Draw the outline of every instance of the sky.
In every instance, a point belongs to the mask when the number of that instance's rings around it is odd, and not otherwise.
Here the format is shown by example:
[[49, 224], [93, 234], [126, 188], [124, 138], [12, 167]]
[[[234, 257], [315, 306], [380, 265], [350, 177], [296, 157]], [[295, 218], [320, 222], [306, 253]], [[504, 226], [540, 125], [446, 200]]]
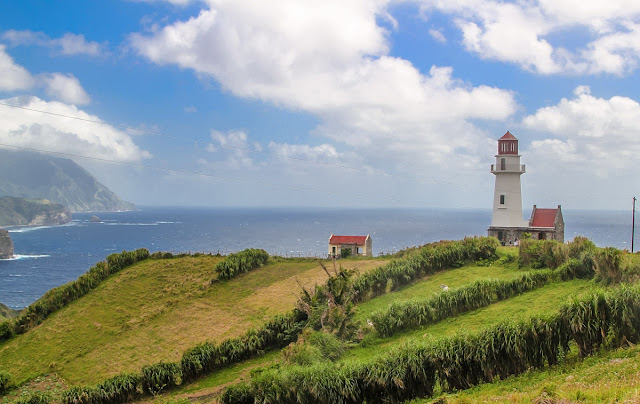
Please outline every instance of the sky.
[[533, 206], [617, 210], [631, 209], [632, 197], [639, 195], [640, 117], [640, 1], [536, 0], [511, 2], [487, 0], [111, 0], [30, 0], [0, 4], [0, 147], [34, 149], [72, 158], [124, 199], [143, 205], [210, 206], [491, 208], [494, 182], [489, 166], [495, 161], [496, 141], [508, 130], [520, 140], [520, 153], [527, 172], [521, 176], [525, 217]]

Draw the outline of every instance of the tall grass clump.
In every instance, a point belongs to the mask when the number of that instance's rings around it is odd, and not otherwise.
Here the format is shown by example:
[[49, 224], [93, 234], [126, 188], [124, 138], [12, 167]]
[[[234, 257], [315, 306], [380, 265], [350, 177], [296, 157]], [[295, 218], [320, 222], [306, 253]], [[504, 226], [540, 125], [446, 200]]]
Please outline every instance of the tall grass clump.
[[242, 273], [251, 271], [266, 264], [269, 258], [269, 254], [265, 251], [261, 249], [245, 249], [245, 250], [235, 253], [230, 254], [223, 260], [217, 263], [214, 270], [218, 273], [218, 280], [228, 280]]
[[520, 242], [519, 249], [519, 264], [521, 267], [542, 268], [557, 268], [569, 260], [574, 259], [582, 262], [588, 270], [593, 258], [597, 251], [595, 244], [590, 240], [582, 236], [577, 236], [570, 242], [563, 244], [554, 240], [536, 240], [529, 238], [525, 238]]
[[498, 239], [487, 237], [468, 237], [460, 241], [441, 242], [423, 247], [416, 253], [412, 254], [406, 258], [398, 259], [375, 269], [357, 278], [354, 282], [355, 299], [361, 302], [396, 289], [424, 276], [446, 268], [454, 268], [462, 266], [466, 262], [492, 258], [497, 258], [496, 251], [499, 244]]
[[594, 259], [596, 274], [596, 279], [606, 285], [618, 283], [622, 280], [622, 276], [623, 252], [613, 247], [607, 247], [596, 252]]
[[476, 281], [464, 287], [452, 291], [442, 292], [433, 297], [393, 303], [389, 308], [374, 313], [371, 319], [377, 332], [382, 336], [387, 337], [401, 330], [411, 329], [437, 322], [449, 317], [455, 316], [461, 313], [488, 306], [493, 303], [533, 290], [550, 282], [555, 279], [555, 273], [549, 270], [524, 274], [511, 280], [496, 280], [488, 279]]
[[5, 392], [9, 390], [9, 389], [13, 387], [12, 382], [11, 383], [12, 378], [10, 373], [6, 371], [0, 370], [0, 394]]
[[173, 388], [181, 384], [182, 378], [181, 368], [178, 363], [170, 362], [161, 362], [156, 364], [143, 367], [141, 371], [141, 381], [144, 392], [149, 393], [155, 396], [162, 391]]
[[140, 249], [133, 251], [110, 254], [105, 261], [99, 262], [76, 280], [51, 290], [34, 303], [22, 311], [20, 315], [14, 319], [6, 322], [0, 328], [0, 342], [7, 340], [16, 334], [22, 334], [39, 324], [46, 318], [53, 313], [90, 292], [109, 276], [120, 271], [124, 268], [149, 257], [149, 251], [145, 249]]

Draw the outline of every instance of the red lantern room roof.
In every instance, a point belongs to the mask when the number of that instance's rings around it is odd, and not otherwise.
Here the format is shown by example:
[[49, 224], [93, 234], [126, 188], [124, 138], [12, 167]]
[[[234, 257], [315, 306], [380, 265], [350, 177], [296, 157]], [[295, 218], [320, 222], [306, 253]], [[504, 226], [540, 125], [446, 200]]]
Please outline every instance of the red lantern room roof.
[[514, 136], [508, 131], [498, 140], [498, 155], [518, 155], [518, 139]]
[[514, 136], [508, 131], [498, 140], [516, 140], [518, 139]]

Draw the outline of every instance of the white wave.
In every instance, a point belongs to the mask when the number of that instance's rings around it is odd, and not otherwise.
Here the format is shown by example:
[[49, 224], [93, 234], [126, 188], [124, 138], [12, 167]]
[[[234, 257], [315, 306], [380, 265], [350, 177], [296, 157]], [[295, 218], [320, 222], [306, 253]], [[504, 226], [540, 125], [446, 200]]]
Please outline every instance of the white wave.
[[182, 224], [182, 222], [166, 221], [158, 221], [155, 223], [160, 224]]
[[157, 223], [104, 223], [105, 225], [116, 226], [156, 226], [159, 224]]
[[50, 255], [25, 255], [15, 254], [13, 258], [5, 259], [1, 260], [4, 261], [9, 261], [27, 259], [34, 259], [41, 258], [50, 257]]
[[69, 222], [69, 223], [61, 225], [36, 226], [13, 227], [6, 228], [6, 230], [10, 233], [19, 233], [30, 232], [32, 231], [45, 229], [57, 227], [63, 227], [76, 226], [78, 222]]

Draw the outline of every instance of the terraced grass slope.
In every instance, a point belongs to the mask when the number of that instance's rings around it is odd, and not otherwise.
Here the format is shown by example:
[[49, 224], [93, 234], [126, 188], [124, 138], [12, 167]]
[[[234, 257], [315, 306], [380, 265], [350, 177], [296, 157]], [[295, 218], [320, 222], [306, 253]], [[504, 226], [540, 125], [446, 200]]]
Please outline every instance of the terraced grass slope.
[[[213, 267], [222, 259], [213, 255], [144, 261], [127, 268], [109, 278], [90, 293], [50, 316], [40, 325], [0, 346], [0, 369], [9, 371], [18, 385], [43, 374], [56, 373], [70, 385], [94, 384], [118, 373], [136, 371], [146, 364], [178, 360], [186, 349], [206, 340], [217, 341], [242, 334], [252, 327], [262, 324], [267, 317], [292, 310], [302, 285], [308, 286], [326, 281], [327, 275], [317, 262], [309, 260], [288, 260], [273, 262], [258, 270], [241, 275], [227, 282], [209, 282], [216, 276]], [[370, 260], [343, 260], [342, 265], [364, 271], [382, 264], [385, 260], [374, 259]]]
[[[167, 260], [141, 262], [110, 278], [89, 294], [49, 318], [40, 326], [0, 347], [0, 369], [9, 369], [19, 383], [40, 374], [57, 373], [71, 385], [94, 384], [117, 373], [139, 370], [142, 365], [167, 361], [178, 361], [185, 349], [205, 340], [218, 341], [244, 333], [247, 329], [262, 324], [267, 317], [293, 309], [301, 287], [324, 282], [328, 276], [316, 262], [301, 260], [281, 260], [226, 282], [209, 283], [218, 257], [184, 257]], [[399, 289], [388, 282], [386, 293], [358, 304], [355, 317], [365, 335], [361, 343], [354, 343], [335, 364], [314, 362], [309, 368], [327, 369], [332, 377], [356, 363], [373, 363], [378, 358], [392, 358], [406, 347], [436, 343], [443, 339], [462, 334], [475, 334], [509, 320], [521, 321], [536, 316], [556, 315], [559, 307], [570, 300], [603, 289], [594, 279], [575, 279], [582, 276], [576, 268], [587, 264], [574, 260], [556, 271], [534, 270], [555, 274], [532, 290], [511, 296], [478, 309], [462, 311], [424, 326], [415, 326], [385, 338], [366, 325], [374, 312], [387, 309], [392, 303], [433, 297], [465, 288], [475, 282], [488, 279], [504, 280], [519, 279], [532, 267], [518, 268], [516, 248], [500, 248], [498, 260], [489, 259], [453, 269], [449, 268], [423, 277]], [[561, 399], [584, 401], [636, 400], [639, 385], [637, 347], [630, 350], [607, 351], [584, 360], [577, 357], [577, 348], [562, 354], [561, 364], [487, 384], [454, 394], [442, 394], [452, 389], [436, 385], [435, 396], [419, 402], [431, 402], [439, 397], [448, 402], [525, 402]], [[287, 372], [288, 365], [282, 351], [272, 351], [223, 368], [154, 397], [146, 396], [143, 401], [179, 402], [186, 399], [199, 402], [217, 402], [224, 387], [252, 378], [251, 373], [270, 375]], [[362, 273], [384, 264], [384, 260], [342, 260], [344, 267], [358, 267]], [[618, 372], [610, 377], [601, 377], [608, 368]], [[545, 251], [553, 258], [559, 249]], [[443, 283], [451, 289], [444, 293], [440, 287]]]

